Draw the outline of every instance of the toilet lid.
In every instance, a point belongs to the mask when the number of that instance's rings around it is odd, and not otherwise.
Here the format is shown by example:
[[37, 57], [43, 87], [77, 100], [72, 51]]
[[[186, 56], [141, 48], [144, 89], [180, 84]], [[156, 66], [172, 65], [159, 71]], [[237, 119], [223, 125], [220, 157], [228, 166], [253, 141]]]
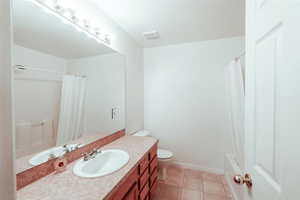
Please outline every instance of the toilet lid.
[[143, 131], [139, 131], [132, 135], [135, 136], [150, 136], [150, 132], [146, 130], [141, 130]]
[[172, 157], [173, 155], [174, 154], [170, 151], [163, 149], [158, 149], [157, 155], [158, 153], [158, 158], [163, 159], [167, 159]]

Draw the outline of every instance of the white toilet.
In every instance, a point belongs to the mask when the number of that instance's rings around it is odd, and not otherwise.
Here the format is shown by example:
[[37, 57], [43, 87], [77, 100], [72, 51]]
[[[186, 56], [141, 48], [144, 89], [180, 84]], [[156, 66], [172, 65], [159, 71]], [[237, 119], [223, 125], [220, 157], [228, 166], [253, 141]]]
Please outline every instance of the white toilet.
[[[159, 147], [157, 154], [158, 160], [161, 162], [167, 162], [171, 161], [173, 157], [173, 153], [171, 151], [164, 149], [160, 149]], [[151, 137], [151, 133], [150, 132], [146, 130], [141, 130], [143, 131], [139, 131], [132, 135], [135, 136], [140, 136], [147, 137]], [[162, 165], [162, 177], [160, 177], [164, 180], [166, 177], [166, 165]]]

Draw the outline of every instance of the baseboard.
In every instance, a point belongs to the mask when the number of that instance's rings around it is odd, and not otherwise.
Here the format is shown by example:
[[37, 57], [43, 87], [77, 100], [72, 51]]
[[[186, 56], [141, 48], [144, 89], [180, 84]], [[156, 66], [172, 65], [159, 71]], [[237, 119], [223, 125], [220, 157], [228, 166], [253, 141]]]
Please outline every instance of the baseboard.
[[211, 168], [209, 167], [198, 165], [190, 163], [178, 162], [177, 161], [173, 162], [173, 163], [184, 168], [196, 170], [203, 171], [207, 172], [212, 173], [223, 175], [224, 173], [224, 169]]

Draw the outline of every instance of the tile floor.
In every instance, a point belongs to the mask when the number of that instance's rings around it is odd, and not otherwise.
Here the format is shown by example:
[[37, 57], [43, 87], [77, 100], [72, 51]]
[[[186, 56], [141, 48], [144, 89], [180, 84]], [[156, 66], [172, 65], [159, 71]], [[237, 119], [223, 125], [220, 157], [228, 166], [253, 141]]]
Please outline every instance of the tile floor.
[[159, 183], [157, 191], [155, 195], [154, 200], [231, 200], [233, 199], [228, 187], [225, 181], [224, 176], [201, 171], [198, 171], [189, 169], [185, 169], [176, 165], [169, 165], [167, 168], [167, 176], [165, 180], [159, 180]]

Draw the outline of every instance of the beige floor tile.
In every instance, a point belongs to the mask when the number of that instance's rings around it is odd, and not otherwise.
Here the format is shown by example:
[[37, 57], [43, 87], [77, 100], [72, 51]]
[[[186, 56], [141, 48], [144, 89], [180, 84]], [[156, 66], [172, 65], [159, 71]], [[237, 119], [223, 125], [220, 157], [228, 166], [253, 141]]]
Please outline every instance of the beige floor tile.
[[182, 196], [181, 200], [203, 200], [203, 193], [201, 191], [197, 190], [183, 189], [182, 192]]
[[202, 179], [203, 172], [201, 171], [189, 169], [184, 169], [184, 176], [190, 178], [197, 178]]
[[203, 191], [203, 180], [199, 178], [184, 177], [183, 186], [183, 188], [191, 189], [196, 190]]
[[181, 199], [182, 189], [178, 187], [170, 185], [164, 184], [160, 184], [159, 187], [160, 187], [159, 198], [162, 199], [175, 200], [179, 200]]
[[222, 183], [220, 176], [220, 175], [215, 174], [206, 172], [204, 172], [203, 175], [202, 174], [204, 180], [209, 181], [217, 182]]
[[163, 180], [165, 184], [167, 184], [175, 186], [182, 187], [183, 185], [184, 172], [183, 169], [175, 165], [169, 165], [167, 168], [167, 175], [165, 180]]
[[220, 175], [219, 178], [224, 185], [227, 185], [227, 182], [224, 175]]
[[167, 176], [165, 180], [159, 180], [159, 184], [157, 192], [154, 200], [232, 200], [232, 195], [223, 175], [219, 175], [211, 173], [200, 171], [188, 169], [184, 169], [177, 165], [167, 165]]
[[224, 188], [226, 196], [231, 197], [232, 197], [232, 194], [230, 189], [228, 185], [226, 184], [225, 186], [224, 184]]
[[224, 196], [217, 195], [215, 194], [210, 194], [204, 193], [204, 200], [233, 200], [231, 198]]
[[204, 188], [204, 193], [215, 194], [219, 195], [223, 195], [224, 197], [225, 193], [225, 190], [223, 184], [217, 182], [209, 181], [205, 181], [203, 182]]

